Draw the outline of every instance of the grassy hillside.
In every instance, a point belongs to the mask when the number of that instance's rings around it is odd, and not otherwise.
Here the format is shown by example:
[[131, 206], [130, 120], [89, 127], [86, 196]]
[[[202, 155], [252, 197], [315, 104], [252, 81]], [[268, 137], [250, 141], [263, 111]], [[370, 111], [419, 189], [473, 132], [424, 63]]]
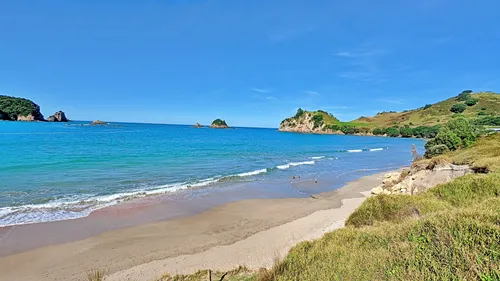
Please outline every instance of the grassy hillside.
[[[438, 124], [444, 123], [452, 118], [455, 113], [451, 111], [452, 106], [459, 103], [465, 104], [465, 101], [458, 101], [456, 96], [451, 98], [431, 105], [428, 105], [420, 108], [403, 112], [388, 112], [380, 113], [373, 117], [362, 117], [354, 120], [354, 122], [370, 126], [385, 126], [402, 125], [417, 126], [421, 125], [426, 126], [432, 126]], [[477, 104], [470, 106], [466, 106], [465, 112], [460, 113], [466, 117], [475, 118], [482, 116], [492, 115], [495, 116], [500, 115], [500, 94], [485, 92], [483, 93], [473, 93], [470, 95], [471, 99], [477, 99]]]
[[324, 111], [306, 111], [299, 109], [294, 117], [288, 118], [282, 121], [280, 125], [280, 130], [285, 131], [309, 133], [332, 133], [385, 135], [395, 137], [399, 136], [406, 137], [418, 137], [433, 138], [439, 129], [439, 126], [456, 117], [463, 116], [472, 120], [477, 124], [482, 125], [489, 125], [500, 126], [500, 94], [490, 93], [492, 92], [471, 93], [465, 91], [458, 95], [446, 100], [433, 104], [429, 104], [417, 109], [400, 112], [382, 112], [372, 117], [361, 117], [355, 120], [348, 122], [342, 122], [330, 114]]

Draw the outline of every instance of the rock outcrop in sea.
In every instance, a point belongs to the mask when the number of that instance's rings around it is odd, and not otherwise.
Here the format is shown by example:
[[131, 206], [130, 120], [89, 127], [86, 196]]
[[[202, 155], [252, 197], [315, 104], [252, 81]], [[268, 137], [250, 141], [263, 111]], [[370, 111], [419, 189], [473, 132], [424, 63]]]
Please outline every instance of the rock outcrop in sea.
[[226, 120], [217, 119], [213, 121], [210, 127], [211, 128], [230, 128], [225, 121]]
[[54, 115], [49, 116], [47, 119], [48, 122], [67, 122], [69, 121], [66, 117], [64, 112], [63, 111], [59, 111], [55, 113], [54, 114]]
[[109, 125], [107, 124], [109, 123], [98, 120], [96, 120], [90, 123], [92, 124], [89, 125], [93, 126], [104, 125]]
[[198, 123], [197, 122], [196, 124], [192, 126], [195, 128], [203, 128], [204, 126]]

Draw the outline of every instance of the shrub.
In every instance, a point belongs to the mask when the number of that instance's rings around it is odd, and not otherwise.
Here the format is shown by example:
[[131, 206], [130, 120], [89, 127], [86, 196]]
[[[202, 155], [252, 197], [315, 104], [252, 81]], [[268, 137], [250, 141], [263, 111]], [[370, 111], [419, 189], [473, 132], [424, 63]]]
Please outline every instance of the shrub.
[[427, 149], [424, 155], [425, 158], [431, 158], [445, 153], [450, 151], [448, 147], [444, 144], [439, 144], [430, 147]]
[[488, 109], [486, 107], [482, 107], [481, 110], [484, 111]]
[[472, 106], [476, 105], [479, 100], [474, 98], [470, 98], [466, 100], [465, 103], [468, 106]]
[[354, 134], [359, 133], [359, 129], [353, 126], [349, 125], [345, 125], [343, 126], [342, 126], [341, 130], [344, 134], [349, 135], [350, 135]]
[[304, 114], [304, 110], [303, 110], [300, 108], [298, 108], [295, 116], [293, 117], [296, 118], [296, 119], [300, 117]]
[[396, 127], [391, 127], [386, 130], [386, 134], [391, 137], [396, 137], [400, 136], [400, 132], [398, 128]]
[[424, 110], [432, 107], [432, 104], [426, 104], [423, 108]]
[[314, 124], [313, 129], [317, 129], [316, 128], [321, 126], [322, 124], [323, 126], [323, 115], [319, 114], [315, 114], [312, 119], [314, 122]]
[[373, 130], [373, 134], [376, 135], [382, 135], [386, 134], [386, 130], [382, 128], [376, 128]]
[[460, 117], [464, 117], [464, 115], [460, 113], [455, 113], [450, 117], [455, 118]]
[[439, 132], [434, 139], [432, 139], [425, 144], [426, 151], [427, 150], [428, 150], [433, 146], [441, 144], [443, 144], [447, 146], [449, 150], [455, 150], [461, 146], [462, 140], [453, 132], [447, 127], [442, 127]]
[[325, 128], [328, 129], [332, 130], [333, 131], [337, 131], [341, 130], [341, 127], [339, 125], [335, 124], [330, 124], [332, 125], [326, 125]]
[[452, 112], [457, 113], [461, 113], [465, 111], [467, 106], [466, 105], [461, 103], [456, 103], [458, 104], [453, 105], [451, 109], [449, 110]]
[[413, 136], [413, 129], [409, 127], [406, 126], [400, 129], [401, 136], [405, 138], [409, 138]]
[[471, 90], [466, 90], [464, 91], [457, 96], [456, 100], [461, 101], [465, 101], [469, 99], [472, 92]]
[[448, 128], [456, 135], [461, 139], [461, 146], [463, 147], [467, 147], [471, 145], [476, 139], [477, 137], [475, 133], [475, 129], [471, 124], [468, 119], [461, 117], [462, 118], [458, 118], [450, 120], [446, 125], [447, 129]]
[[[477, 125], [483, 125], [496, 126], [500, 126], [500, 116], [488, 116], [480, 118], [474, 120], [474, 124]], [[480, 113], [482, 113], [481, 111]], [[485, 113], [484, 115], [486, 115]]]
[[481, 110], [478, 114], [478, 116], [485, 116], [488, 114], [486, 112], [482, 111]]

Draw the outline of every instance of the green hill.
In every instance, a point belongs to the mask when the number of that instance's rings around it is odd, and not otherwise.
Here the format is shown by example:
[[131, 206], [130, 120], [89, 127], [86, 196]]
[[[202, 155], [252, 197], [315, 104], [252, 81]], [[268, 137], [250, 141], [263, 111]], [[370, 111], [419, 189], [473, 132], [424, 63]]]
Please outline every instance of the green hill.
[[[383, 126], [402, 125], [417, 126], [421, 125], [426, 126], [431, 126], [444, 123], [452, 118], [457, 113], [451, 111], [452, 107], [457, 104], [464, 104], [465, 110], [461, 114], [466, 117], [473, 118], [490, 115], [495, 116], [500, 115], [500, 94], [488, 92], [470, 94], [469, 98], [464, 100], [459, 100], [457, 96], [434, 104], [430, 104], [417, 109], [400, 112], [382, 112], [373, 117], [362, 117], [353, 121], [368, 126]], [[469, 106], [464, 103], [477, 99], [477, 103]]]
[[458, 116], [463, 116], [471, 119], [478, 124], [485, 125], [500, 125], [500, 94], [489, 92], [473, 93], [470, 91], [463, 91], [459, 95], [434, 104], [428, 104], [420, 108], [401, 112], [382, 112], [372, 117], [361, 117], [355, 120], [348, 122], [342, 122], [329, 113], [320, 110], [316, 111], [306, 111], [299, 109], [296, 115], [286, 119], [281, 122], [279, 130], [281, 131], [307, 133], [346, 134], [379, 135], [411, 137], [433, 137], [437, 131], [439, 126]]
[[10, 97], [11, 96], [0, 95], [0, 119], [5, 120], [24, 120], [29, 121], [40, 120], [44, 120], [43, 116], [40, 111], [40, 107], [36, 104], [30, 100], [22, 98]]

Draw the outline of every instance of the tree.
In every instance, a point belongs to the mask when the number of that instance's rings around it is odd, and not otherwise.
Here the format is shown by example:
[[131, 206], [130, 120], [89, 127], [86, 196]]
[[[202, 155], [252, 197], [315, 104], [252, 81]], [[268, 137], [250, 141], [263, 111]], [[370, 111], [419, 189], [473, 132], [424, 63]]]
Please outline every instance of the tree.
[[465, 101], [469, 99], [470, 97], [471, 92], [472, 94], [472, 90], [466, 90], [464, 91], [463, 91], [458, 95], [456, 99], [459, 101]]
[[411, 128], [407, 126], [406, 126], [402, 128], [401, 127], [400, 132], [401, 136], [405, 138], [409, 138], [412, 137], [413, 133], [413, 132], [412, 128]]
[[432, 107], [432, 104], [426, 104], [423, 108], [424, 110]]
[[472, 106], [476, 105], [479, 100], [474, 98], [470, 98], [466, 100], [465, 103], [468, 106]]
[[453, 151], [459, 148], [462, 142], [460, 138], [447, 127], [442, 127], [439, 132], [434, 139], [432, 139], [425, 144], [425, 145], [426, 150], [429, 150], [432, 146], [443, 144], [447, 146], [449, 150]]
[[448, 147], [447, 146], [443, 144], [438, 144], [440, 145], [435, 145], [426, 150], [425, 154], [424, 155], [425, 158], [432, 158], [432, 157], [440, 155], [449, 151], [450, 151]]
[[382, 128], [376, 128], [373, 130], [373, 134], [376, 135], [382, 135], [386, 134], [386, 130]]
[[346, 125], [342, 126], [341, 130], [344, 134], [349, 135], [351, 135], [359, 132], [359, 131], [356, 127], [349, 125]]
[[304, 114], [304, 110], [303, 110], [300, 108], [298, 108], [295, 116], [294, 117], [294, 118], [298, 118], [302, 116]]
[[400, 136], [400, 132], [398, 128], [396, 127], [391, 127], [386, 129], [386, 134], [390, 137], [396, 137]]
[[465, 111], [466, 109], [466, 105], [461, 103], [456, 103], [458, 104], [454, 104], [450, 110], [452, 112], [457, 113], [461, 113]]
[[469, 120], [463, 117], [459, 117], [451, 120], [445, 125], [449, 129], [456, 135], [461, 139], [461, 146], [463, 147], [467, 147], [469, 146], [476, 140], [477, 136], [475, 133], [475, 129], [473, 125], [469, 122]]

